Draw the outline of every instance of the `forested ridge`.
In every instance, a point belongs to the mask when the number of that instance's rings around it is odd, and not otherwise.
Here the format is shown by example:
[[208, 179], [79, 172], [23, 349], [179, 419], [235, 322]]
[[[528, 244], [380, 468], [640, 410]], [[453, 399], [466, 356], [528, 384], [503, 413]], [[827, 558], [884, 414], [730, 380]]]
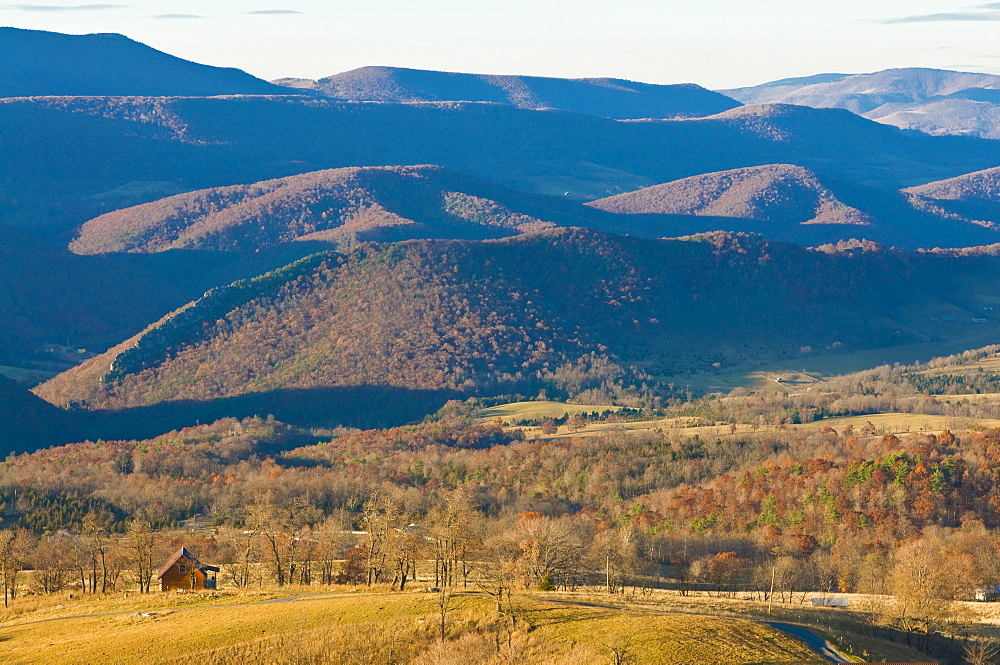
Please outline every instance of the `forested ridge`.
[[807, 169], [788, 164], [773, 164], [695, 176], [590, 202], [590, 206], [604, 210], [626, 214], [649, 213], [664, 213], [709, 215], [783, 222], [787, 224], [870, 224], [873, 220], [862, 212], [843, 203]]
[[698, 175], [588, 202], [590, 207], [628, 216], [658, 214], [712, 216], [716, 228], [755, 231], [772, 238], [809, 245], [831, 243], [831, 238], [852, 236], [901, 248], [953, 247], [994, 244], [999, 237], [997, 222], [1000, 218], [1000, 208], [995, 200], [996, 176], [995, 168], [897, 191], [871, 187], [839, 178], [820, 179], [811, 170], [788, 164], [767, 164]]
[[258, 183], [197, 191], [106, 214], [84, 224], [69, 249], [80, 254], [119, 252], [157, 252], [177, 248], [248, 252], [294, 240], [355, 241], [388, 241], [415, 238], [457, 238], [484, 239], [502, 237], [559, 225], [615, 227], [616, 219], [562, 200], [517, 192], [435, 166], [330, 169]]
[[703, 173], [763, 164], [796, 163], [822, 176], [891, 189], [923, 183], [995, 166], [998, 152], [992, 141], [904, 134], [841, 111], [782, 106], [740, 108], [707, 118], [669, 121], [617, 121], [569, 113], [522, 110], [497, 105], [464, 103], [388, 104], [260, 96], [204, 98], [152, 97], [61, 97], [4, 99], [0, 105], [1, 137], [10, 150], [0, 169], [5, 223], [30, 228], [45, 226], [64, 232], [97, 215], [178, 192], [259, 181], [322, 169], [365, 165], [436, 164], [521, 190], [563, 195], [568, 188], [586, 200]]
[[419, 241], [318, 254], [261, 277], [218, 288], [134, 338], [37, 388], [36, 393], [57, 404], [79, 403], [91, 408], [136, 406], [187, 399], [206, 400], [279, 389], [363, 385], [458, 391], [471, 395], [536, 395], [540, 389], [568, 398], [592, 391], [595, 396], [636, 404], [670, 395], [670, 388], [654, 386], [655, 375], [753, 362], [798, 352], [804, 344], [819, 348], [885, 347], [917, 339], [913, 330], [892, 320], [925, 300], [955, 299], [951, 284], [993, 257], [959, 258], [877, 251], [811, 251], [754, 236], [719, 234], [653, 242], [580, 230], [553, 230], [497, 242]]

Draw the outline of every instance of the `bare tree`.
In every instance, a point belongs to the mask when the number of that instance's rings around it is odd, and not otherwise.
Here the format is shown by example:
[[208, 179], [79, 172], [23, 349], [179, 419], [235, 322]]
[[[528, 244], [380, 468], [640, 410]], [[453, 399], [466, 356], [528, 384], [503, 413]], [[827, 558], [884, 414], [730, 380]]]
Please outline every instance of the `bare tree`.
[[9, 601], [16, 596], [18, 585], [18, 577], [24, 566], [31, 543], [31, 535], [26, 529], [20, 529], [13, 530], [0, 530], [0, 583], [3, 587], [5, 608], [9, 606]]
[[959, 608], [954, 601], [962, 582], [963, 571], [954, 566], [946, 566], [941, 553], [931, 539], [927, 537], [904, 544], [897, 552], [891, 575], [893, 593], [895, 597], [895, 620], [898, 626], [908, 632], [918, 635], [918, 648], [927, 647], [930, 635], [940, 631], [951, 623]]
[[590, 555], [592, 568], [604, 571], [605, 585], [607, 593], [615, 593], [623, 590], [627, 575], [635, 572], [639, 562], [638, 546], [639, 542], [638, 533], [630, 522], [619, 527], [600, 530], [593, 538]]
[[141, 593], [148, 593], [151, 587], [154, 568], [154, 558], [158, 536], [147, 520], [133, 519], [127, 522], [127, 528], [125, 542], [131, 561], [135, 578]]
[[635, 662], [634, 657], [634, 651], [632, 643], [632, 635], [627, 636], [607, 645], [607, 647], [611, 652], [611, 665], [630, 665]]
[[349, 531], [345, 515], [333, 515], [325, 519], [313, 533], [317, 543], [316, 557], [320, 570], [320, 580], [322, 584], [333, 584], [337, 573], [337, 562], [344, 558], [345, 550], [352, 544], [353, 536]]
[[526, 586], [537, 587], [545, 580], [551, 583], [558, 582], [566, 586], [569, 578], [578, 574], [584, 553], [582, 540], [570, 518], [551, 519], [532, 513], [521, 515], [509, 536], [517, 545], [520, 554], [517, 559], [518, 569]]
[[31, 560], [35, 573], [32, 579], [34, 588], [38, 591], [45, 594], [54, 593], [60, 591], [65, 587], [70, 576], [74, 561], [73, 537], [64, 531], [56, 534], [48, 534], [42, 538], [32, 553]]
[[275, 581], [278, 586], [283, 586], [293, 581], [300, 562], [300, 553], [299, 549], [301, 530], [308, 522], [319, 516], [316, 510], [305, 501], [293, 500], [278, 500], [273, 493], [250, 506], [247, 521], [248, 530], [259, 535], [262, 541], [265, 558], [270, 564]]
[[109, 572], [109, 551], [114, 544], [109, 535], [109, 522], [106, 516], [93, 513], [88, 513], [84, 519], [82, 532], [87, 551], [87, 565], [91, 593], [96, 593], [99, 586], [102, 594], [109, 590], [110, 577]]
[[976, 640], [963, 645], [963, 649], [966, 662], [970, 665], [993, 665], [997, 660], [997, 656], [1000, 655], [1000, 648], [994, 640]]
[[440, 633], [440, 639], [443, 643], [446, 637], [446, 623], [447, 615], [453, 596], [451, 587], [441, 587], [438, 596], [439, 623]]
[[456, 576], [461, 573], [463, 585], [467, 585], [468, 572], [467, 555], [474, 549], [473, 542], [476, 536], [475, 528], [477, 515], [466, 492], [456, 491], [447, 496], [445, 505], [431, 511], [428, 516], [431, 537], [434, 545], [435, 571], [435, 586], [451, 586], [456, 584]]
[[367, 538], [367, 565], [368, 569], [367, 582], [368, 586], [380, 582], [385, 572], [387, 560], [390, 552], [390, 538], [408, 525], [408, 521], [403, 518], [401, 502], [381, 491], [375, 491], [364, 505], [362, 519]]
[[252, 580], [252, 573], [255, 564], [259, 558], [259, 547], [260, 533], [248, 523], [243, 531], [227, 531], [224, 539], [223, 558], [224, 562], [222, 566], [233, 585], [239, 588], [247, 588]]
[[512, 600], [512, 590], [516, 577], [518, 550], [515, 543], [505, 537], [495, 537], [485, 544], [482, 567], [478, 576], [477, 583], [480, 589], [495, 602], [498, 615], [514, 619], [515, 615]]

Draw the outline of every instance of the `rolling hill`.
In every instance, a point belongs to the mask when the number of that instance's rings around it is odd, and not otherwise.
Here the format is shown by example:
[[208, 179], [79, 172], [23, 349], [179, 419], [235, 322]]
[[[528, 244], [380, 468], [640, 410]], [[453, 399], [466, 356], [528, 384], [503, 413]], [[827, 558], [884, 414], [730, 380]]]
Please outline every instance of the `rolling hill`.
[[[565, 228], [494, 241], [413, 241], [340, 253], [322, 252], [260, 277], [214, 290], [109, 351], [35, 388], [36, 394], [58, 405], [76, 403], [95, 409], [150, 407], [159, 404], [200, 404], [258, 396], [362, 387], [458, 394], [581, 394], [588, 390], [636, 399], [643, 373], [664, 374], [754, 363], [799, 352], [804, 347], [883, 347], [930, 338], [922, 313], [930, 308], [976, 307], [980, 291], [960, 284], [986, 281], [983, 292], [996, 287], [996, 257], [959, 258], [886, 252], [822, 253], [753, 236], [721, 234], [655, 241]], [[280, 420], [298, 422], [275, 410]]]
[[343, 242], [348, 241], [389, 241], [419, 238], [496, 238], [552, 227], [556, 224], [588, 226], [611, 216], [587, 215], [588, 210], [565, 200], [521, 193], [436, 166], [408, 167], [356, 167], [326, 170], [263, 182], [197, 191], [109, 213], [85, 223], [69, 248], [80, 254], [115, 252], [155, 252], [173, 248], [206, 249], [222, 251], [256, 251], [267, 246], [295, 240]]
[[962, 220], [995, 230], [1000, 230], [1000, 168], [990, 169], [903, 190], [908, 194], [912, 195], [914, 206], [930, 210], [940, 215]]
[[785, 79], [756, 86], [719, 91], [747, 104], [784, 103], [821, 108], [843, 108], [878, 122], [937, 135], [964, 135], [995, 139], [1000, 137], [1000, 76], [922, 68], [900, 68], [865, 74], [825, 74], [797, 79]]
[[842, 224], [869, 225], [872, 219], [862, 212], [841, 202], [808, 170], [794, 165], [774, 164], [699, 175], [591, 202], [587, 205], [618, 214], [673, 214], [706, 215], [760, 220], [785, 224]]
[[435, 164], [513, 188], [586, 200], [704, 173], [772, 163], [798, 164], [827, 182], [837, 180], [894, 190], [997, 166], [1000, 161], [1000, 145], [990, 141], [904, 134], [843, 111], [784, 106], [742, 107], [702, 119], [623, 122], [571, 113], [530, 111], [492, 104], [393, 104], [246, 96], [227, 98], [42, 98], [0, 100], [0, 138], [10, 150], [0, 165], [0, 223], [32, 230], [47, 237], [67, 236], [75, 226], [104, 213], [186, 191], [273, 179], [316, 170], [363, 165]]
[[542, 77], [468, 74], [389, 67], [369, 66], [345, 72], [314, 81], [309, 79], [279, 79], [273, 83], [317, 92], [331, 99], [407, 103], [415, 102], [476, 101], [509, 105], [523, 109], [555, 109], [619, 119], [694, 117], [712, 115], [740, 105], [734, 100], [694, 84], [660, 85], [608, 78], [567, 79]]
[[185, 96], [295, 94], [293, 90], [276, 86], [237, 69], [216, 67], [194, 63], [156, 50], [119, 34], [74, 35], [0, 26], [0, 59], [4, 64], [0, 76], [0, 97], [62, 96], [75, 95], [100, 96]]
[[[527, 194], [435, 166], [346, 168], [325, 170], [257, 183], [196, 191], [105, 214], [84, 224], [69, 247], [78, 254], [162, 252], [171, 249], [253, 252], [288, 241], [321, 241], [350, 244], [360, 241], [392, 241], [423, 238], [483, 239], [504, 237], [558, 226], [574, 226], [608, 232], [649, 237], [673, 237], [717, 230], [757, 232], [772, 238], [812, 246], [858, 238], [908, 248], [980, 246], [1000, 241], [998, 230], [978, 217], [961, 217], [930, 197], [916, 194], [937, 184], [933, 183], [899, 193], [839, 182], [832, 188], [809, 170], [794, 165], [776, 164], [705, 174], [582, 204], [569, 198]], [[968, 191], [991, 186], [978, 174], [958, 178]]]
[[[664, 214], [711, 215], [714, 228], [758, 232], [772, 238], [808, 245], [835, 243], [849, 236], [904, 248], [963, 247], [991, 244], [1000, 241], [1000, 228], [988, 220], [1000, 216], [1000, 210], [990, 210], [990, 198], [996, 187], [996, 170], [989, 170], [899, 191], [889, 191], [836, 180], [822, 181], [811, 171], [794, 165], [774, 164], [699, 175], [590, 202], [588, 206], [618, 214], [646, 216]], [[960, 188], [962, 201], [954, 200]]]
[[427, 165], [399, 167], [353, 167], [324, 170], [256, 183], [195, 191], [108, 213], [83, 224], [69, 248], [79, 254], [163, 252], [172, 249], [253, 252], [293, 240], [345, 244], [367, 241], [389, 242], [410, 239], [495, 239], [556, 227], [573, 226], [614, 233], [654, 237], [677, 236], [725, 228], [730, 219], [665, 214], [623, 215], [605, 212], [568, 198], [524, 193], [440, 167]]

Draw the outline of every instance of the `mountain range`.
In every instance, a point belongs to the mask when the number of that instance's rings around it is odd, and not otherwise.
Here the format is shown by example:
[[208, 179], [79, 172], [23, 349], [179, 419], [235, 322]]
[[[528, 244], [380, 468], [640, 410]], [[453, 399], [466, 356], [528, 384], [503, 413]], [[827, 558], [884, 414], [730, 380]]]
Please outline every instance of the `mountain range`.
[[963, 135], [994, 139], [1000, 138], [1000, 76], [923, 68], [899, 68], [864, 74], [822, 74], [808, 77], [778, 80], [755, 86], [721, 90], [722, 93], [747, 104], [783, 103], [822, 108], [843, 108], [869, 119], [906, 129], [916, 130], [935, 135]]
[[768, 237], [811, 246], [834, 243], [856, 237], [905, 248], [962, 247], [1000, 243], [1000, 206], [995, 200], [980, 200], [998, 177], [995, 169], [899, 191], [888, 191], [837, 181], [832, 186], [804, 167], [776, 164], [703, 174], [589, 202], [585, 205], [569, 198], [524, 193], [435, 166], [341, 168], [320, 171], [244, 185], [199, 190], [108, 213], [83, 224], [69, 247], [78, 254], [149, 253], [174, 249], [251, 252], [293, 241], [348, 243], [440, 238], [461, 239], [499, 238], [552, 228], [576, 226], [607, 232], [658, 238], [719, 230], [756, 232]]
[[648, 240], [575, 229], [552, 229], [500, 240], [418, 240], [319, 253], [258, 277], [213, 290], [106, 352], [36, 388], [36, 394], [58, 405], [78, 404], [93, 409], [131, 408], [172, 401], [203, 402], [278, 391], [370, 386], [483, 395], [508, 393], [533, 394], [542, 388], [572, 398], [587, 389], [622, 390], [647, 378], [693, 371], [712, 371], [713, 362], [735, 367], [797, 353], [801, 347], [857, 349], [931, 340], [931, 326], [913, 315], [914, 308], [982, 310], [981, 298], [955, 286], [983, 270], [984, 292], [1000, 287], [997, 257], [966, 258], [874, 252], [819, 252], [750, 235], [718, 233], [671, 240]]
[[610, 78], [565, 79], [528, 76], [485, 75], [431, 71], [392, 67], [364, 67], [317, 80], [286, 78], [272, 82], [292, 89], [313, 91], [331, 99], [354, 101], [375, 101], [401, 103], [454, 101], [488, 102], [535, 110], [554, 109], [618, 119], [697, 117], [712, 115], [741, 105], [737, 101], [694, 84], [660, 85]]
[[[648, 404], [672, 398], [671, 378], [848, 351], [880, 353], [909, 344], [946, 351], [994, 342], [1000, 214], [1000, 142], [972, 136], [934, 136], [874, 122], [844, 108], [813, 108], [782, 103], [743, 104], [696, 86], [654, 86], [610, 79], [571, 80], [364, 68], [315, 82], [281, 80], [281, 87], [233, 70], [195, 65], [115, 35], [72, 36], [0, 29], [0, 43], [20, 54], [0, 81], [0, 312], [1, 372], [52, 377], [28, 395], [26, 385], [0, 384], [0, 400], [15, 410], [31, 441], [57, 441], [61, 437], [150, 436], [200, 420], [271, 413], [298, 424], [376, 426], [417, 420], [451, 398], [490, 395], [573, 397]], [[845, 86], [852, 76], [826, 75], [770, 87]], [[977, 80], [925, 89], [925, 96], [957, 95]], [[52, 359], [53, 349], [82, 363], [71, 369]], [[72, 58], [94, 63], [74, 69]]]
[[532, 111], [491, 104], [401, 104], [345, 102], [287, 97], [243, 96], [202, 98], [62, 97], [0, 99], [0, 139], [9, 149], [0, 165], [0, 223], [33, 231], [37, 236], [68, 239], [75, 227], [103, 213], [197, 189], [250, 183], [328, 168], [434, 164], [515, 189], [581, 200], [595, 199], [690, 176], [750, 166], [779, 163], [801, 165], [826, 180], [894, 190], [994, 167], [1000, 162], [1000, 144], [988, 140], [906, 134], [841, 110], [775, 105], [741, 107], [701, 119], [621, 121], [555, 111]]

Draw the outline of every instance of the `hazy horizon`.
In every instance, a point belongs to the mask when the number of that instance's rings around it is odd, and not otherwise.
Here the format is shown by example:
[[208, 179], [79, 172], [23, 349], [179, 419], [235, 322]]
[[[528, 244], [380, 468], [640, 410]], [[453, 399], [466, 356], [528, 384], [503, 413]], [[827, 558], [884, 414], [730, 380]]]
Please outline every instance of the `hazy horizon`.
[[829, 7], [779, 0], [749, 4], [726, 0], [694, 4], [640, 0], [623, 7], [598, 0], [575, 2], [555, 0], [543, 4], [514, 0], [503, 5], [473, 6], [451, 0], [433, 0], [418, 5], [389, 0], [335, 6], [310, 0], [291, 0], [278, 7], [262, 0], [218, 0], [209, 6], [192, 0], [143, 0], [129, 4], [0, 4], [0, 25], [77, 34], [114, 31], [173, 55], [204, 64], [239, 68], [266, 80], [285, 77], [320, 78], [370, 64], [444, 71], [567, 77], [613, 77], [653, 83], [693, 82], [714, 89], [754, 85], [777, 79], [830, 72], [861, 73], [900, 67], [923, 67], [1000, 74], [1000, 53], [995, 47], [1000, 29], [1000, 3], [971, 5], [935, 0], [864, 2], [852, 0]]

